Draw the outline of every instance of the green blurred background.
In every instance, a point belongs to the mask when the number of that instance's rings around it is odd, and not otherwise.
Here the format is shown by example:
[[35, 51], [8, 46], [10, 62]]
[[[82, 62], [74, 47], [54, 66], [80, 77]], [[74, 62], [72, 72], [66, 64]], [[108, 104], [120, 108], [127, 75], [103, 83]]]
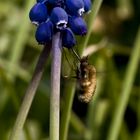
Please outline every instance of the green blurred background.
[[[84, 104], [78, 101], [76, 94], [74, 98], [72, 115], [70, 119], [70, 124], [68, 136], [68, 140], [106, 140], [108, 137], [114, 116], [114, 112], [119, 104], [120, 98], [125, 90], [126, 81], [134, 79], [133, 86], [129, 89], [128, 94], [129, 102], [125, 101], [126, 106], [118, 137], [118, 140], [140, 140], [140, 63], [138, 63], [136, 71], [133, 76], [129, 78], [127, 71], [130, 68], [135, 67], [135, 63], [130, 65], [131, 54], [135, 55], [133, 52], [134, 47], [140, 45], [140, 35], [138, 36], [140, 21], [140, 0], [104, 0], [99, 12], [94, 22], [91, 35], [87, 47], [83, 52], [84, 55], [89, 55], [89, 63], [95, 65], [97, 72], [97, 89], [93, 100], [88, 104]], [[23, 1], [21, 0], [0, 0], [0, 140], [6, 140], [11, 130], [18, 112], [20, 105], [29, 82], [32, 76], [39, 55], [42, 49], [42, 45], [38, 45], [34, 37], [36, 27], [31, 24], [28, 17], [29, 10], [36, 1], [30, 0]], [[26, 122], [24, 131], [23, 131], [21, 140], [48, 140], [49, 132], [49, 106], [51, 59], [49, 58], [46, 63], [45, 71], [38, 89]], [[71, 67], [65, 62], [64, 57], [62, 67], [62, 75], [67, 74], [67, 70]], [[83, 41], [86, 37], [77, 37], [78, 43], [76, 47], [78, 51], [83, 44]], [[63, 95], [68, 93], [67, 92], [63, 93], [64, 82], [71, 82], [62, 77], [61, 86], [62, 100], [63, 102]], [[84, 18], [89, 22], [90, 21], [91, 13]], [[78, 88], [75, 92], [78, 93]]]

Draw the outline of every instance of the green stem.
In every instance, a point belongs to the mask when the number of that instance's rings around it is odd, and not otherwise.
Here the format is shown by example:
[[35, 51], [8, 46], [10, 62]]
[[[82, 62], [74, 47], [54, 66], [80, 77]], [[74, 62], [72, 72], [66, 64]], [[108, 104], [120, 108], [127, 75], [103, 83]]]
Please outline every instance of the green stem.
[[60, 139], [62, 140], [66, 140], [67, 138], [68, 133], [69, 123], [71, 116], [71, 110], [74, 96], [75, 90], [75, 82], [72, 83], [72, 84], [68, 82], [65, 84], [64, 95], [65, 93], [64, 102], [65, 100], [63, 108], [62, 107], [63, 111], [62, 109], [61, 123], [60, 134]]
[[61, 43], [60, 32], [56, 33], [53, 37], [52, 44], [52, 59], [51, 76], [51, 87], [50, 104], [50, 140], [59, 140], [59, 120], [60, 104], [60, 79], [61, 63], [61, 45], [62, 47]]
[[85, 38], [84, 44], [82, 48], [80, 53], [83, 52], [84, 48], [86, 48], [87, 45], [90, 38], [90, 36], [92, 32], [92, 28], [97, 15], [101, 6], [103, 0], [94, 0], [93, 6], [91, 11], [92, 11], [90, 14], [90, 19], [88, 29], [88, 34], [86, 36], [86, 40]]
[[[22, 19], [21, 24], [17, 33], [15, 37], [15, 40], [13, 46], [12, 45], [11, 49], [12, 47], [9, 60], [10, 62], [8, 69], [12, 70], [12, 68], [13, 70], [13, 64], [16, 65], [18, 65], [18, 63], [21, 57], [22, 57], [23, 49], [24, 51], [24, 46], [26, 42], [26, 41], [28, 38], [28, 33], [30, 25], [29, 20], [29, 11], [32, 6], [34, 2], [34, 0], [29, 0], [29, 1], [27, 0], [26, 3], [24, 11], [25, 14], [22, 17]], [[11, 78], [11, 80], [14, 80], [15, 73], [12, 72], [14, 71], [11, 71], [11, 74], [9, 78]]]
[[135, 44], [130, 59], [126, 73], [124, 80], [124, 82], [122, 88], [122, 93], [121, 93], [118, 101], [118, 105], [117, 105], [114, 113], [113, 120], [112, 120], [109, 132], [107, 139], [108, 140], [116, 140], [118, 136], [121, 125], [123, 119], [124, 113], [126, 109], [130, 95], [134, 80], [135, 80], [135, 77], [138, 66], [140, 54], [140, 27], [138, 33], [138, 34], [136, 38]]
[[[28, 71], [22, 68], [18, 65], [12, 63], [12, 64], [9, 62], [10, 61], [2, 58], [0, 60], [0, 64], [7, 72], [8, 73], [12, 72], [15, 76], [17, 76], [23, 80], [27, 82], [29, 82], [29, 81], [31, 78], [30, 73], [26, 72]], [[12, 68], [15, 68], [13, 69], [8, 69], [9, 64], [10, 66], [11, 64]]]
[[31, 104], [35, 95], [35, 93], [40, 82], [44, 69], [44, 67], [46, 60], [48, 57], [50, 50], [50, 46], [48, 47], [49, 46], [44, 46], [44, 48], [40, 56], [34, 73], [31, 81], [29, 85], [24, 98], [20, 109], [17, 117], [13, 129], [9, 138], [9, 140], [19, 140], [19, 138], [21, 131], [23, 127], [28, 114], [29, 110], [31, 106]]

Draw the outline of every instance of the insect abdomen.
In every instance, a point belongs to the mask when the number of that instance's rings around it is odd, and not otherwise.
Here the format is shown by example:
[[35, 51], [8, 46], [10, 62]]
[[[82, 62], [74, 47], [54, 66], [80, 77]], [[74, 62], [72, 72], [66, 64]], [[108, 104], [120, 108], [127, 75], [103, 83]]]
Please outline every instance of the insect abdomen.
[[80, 101], [87, 103], [92, 99], [92, 97], [94, 94], [96, 87], [96, 68], [95, 70], [94, 66], [90, 65], [89, 64], [87, 68], [89, 72], [89, 74], [88, 78], [79, 79], [79, 83], [81, 88], [80, 93], [78, 97]]

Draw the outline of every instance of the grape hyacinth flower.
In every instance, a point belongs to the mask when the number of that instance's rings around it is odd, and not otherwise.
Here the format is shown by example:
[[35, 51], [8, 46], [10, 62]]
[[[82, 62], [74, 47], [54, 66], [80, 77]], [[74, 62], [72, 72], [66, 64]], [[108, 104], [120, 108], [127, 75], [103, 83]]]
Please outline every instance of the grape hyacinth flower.
[[68, 16], [64, 9], [63, 9], [60, 7], [55, 7], [55, 9], [54, 7], [50, 16], [50, 20], [54, 23], [56, 28], [61, 30], [62, 29], [67, 27], [68, 20]]
[[52, 40], [53, 32], [53, 25], [51, 21], [46, 21], [48, 22], [44, 22], [40, 24], [37, 28], [36, 32], [35, 37], [39, 44], [44, 44], [48, 43]]
[[84, 4], [84, 9], [86, 13], [90, 12], [92, 3], [91, 4], [91, 0], [83, 0]]
[[54, 6], [60, 6], [60, 7], [64, 5], [64, 0], [48, 0], [48, 3]]
[[[37, 2], [31, 9], [29, 15], [31, 22], [36, 24], [37, 26], [38, 24], [37, 30], [35, 36], [36, 39], [39, 44], [44, 44], [48, 43], [53, 40], [52, 39], [53, 34], [59, 31], [60, 32], [63, 34], [62, 37], [64, 47], [70, 48], [75, 46], [76, 42], [74, 35], [79, 35], [81, 36], [86, 35], [87, 31], [87, 26], [82, 16], [83, 16], [84, 13], [88, 13], [90, 11], [91, 7], [91, 0], [37, 0]], [[71, 42], [72, 44], [69, 43]]]
[[67, 28], [63, 30], [62, 33], [62, 45], [67, 48], [73, 48], [71, 47], [75, 46], [76, 42], [74, 35], [70, 28]]
[[66, 9], [70, 15], [77, 16], [82, 16], [84, 12], [84, 4], [83, 0], [66, 0]]
[[87, 27], [85, 22], [81, 17], [77, 17], [73, 16], [75, 17], [70, 17], [69, 20], [69, 25], [71, 29], [74, 33], [76, 35], [86, 35], [87, 31]]
[[45, 5], [46, 4], [40, 3], [36, 3], [32, 8], [30, 11], [29, 15], [31, 22], [38, 25], [39, 24], [46, 21], [48, 17], [47, 8]]
[[[87, 27], [85, 22], [83, 19], [83, 15], [90, 10], [91, 6], [91, 0], [36, 0], [36, 4], [34, 4], [29, 13], [29, 17], [32, 23], [36, 24], [37, 26], [36, 30], [35, 37], [38, 43], [44, 46], [38, 61], [32, 78], [30, 82], [26, 92], [19, 112], [11, 134], [9, 140], [19, 139], [20, 134], [25, 122], [34, 97], [38, 86], [40, 82], [44, 70], [46, 59], [48, 58], [51, 48], [52, 50], [52, 61], [51, 82], [50, 106], [50, 140], [59, 140], [59, 125], [60, 117], [59, 119], [60, 113], [60, 83], [61, 61], [61, 47], [63, 46], [69, 49], [75, 46], [76, 42], [75, 35], [82, 35], [80, 36], [86, 35], [87, 31]], [[71, 103], [65, 108], [69, 111], [69, 106]], [[67, 127], [66, 129], [61, 129], [67, 131]]]

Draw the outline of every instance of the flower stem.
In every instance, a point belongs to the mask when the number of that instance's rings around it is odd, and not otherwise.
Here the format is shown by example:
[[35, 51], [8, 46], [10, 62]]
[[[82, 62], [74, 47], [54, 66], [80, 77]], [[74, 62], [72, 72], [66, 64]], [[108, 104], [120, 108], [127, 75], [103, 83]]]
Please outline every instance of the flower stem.
[[128, 102], [132, 88], [134, 80], [135, 80], [135, 76], [137, 71], [140, 55], [140, 26], [139, 28], [138, 35], [137, 35], [135, 44], [130, 59], [126, 73], [124, 80], [124, 83], [122, 87], [122, 93], [121, 93], [119, 98], [118, 101], [118, 105], [117, 105], [115, 110], [114, 113], [113, 119], [111, 123], [110, 130], [108, 135], [107, 140], [116, 140], [118, 136], [121, 125], [124, 115]]
[[16, 68], [13, 72], [12, 70], [13, 68], [13, 64], [17, 66], [18, 66], [20, 60], [23, 54], [23, 52], [25, 48], [26, 45], [24, 44], [28, 41], [25, 41], [28, 39], [29, 35], [30, 24], [28, 16], [29, 16], [29, 11], [33, 4], [34, 4], [34, 0], [28, 0], [30, 1], [26, 1], [25, 6], [23, 12], [24, 10], [24, 14], [21, 19], [20, 24], [20, 25], [14, 38], [15, 40], [13, 44], [14, 45], [10, 47], [13, 48], [9, 51], [11, 52], [9, 58], [9, 63], [7, 67], [8, 70], [10, 71], [8, 77], [9, 75], [10, 80], [14, 81], [16, 76], [16, 74], [18, 70]]
[[44, 48], [41, 54], [40, 55], [39, 59], [37, 64], [31, 81], [28, 87], [24, 98], [20, 109], [17, 117], [11, 134], [9, 138], [9, 140], [17, 140], [21, 139], [19, 137], [22, 129], [26, 120], [29, 110], [31, 106], [31, 104], [35, 95], [35, 93], [39, 84], [44, 70], [44, 66], [47, 58], [48, 58], [50, 51], [50, 46], [44, 46]]
[[88, 35], [87, 33], [86, 37], [84, 41], [84, 44], [80, 51], [81, 55], [83, 51], [86, 47], [90, 38], [90, 34], [91, 35], [94, 22], [99, 11], [102, 3], [104, 1], [102, 0], [94, 0], [92, 8], [90, 15], [90, 18], [88, 26], [89, 30], [88, 28]]
[[62, 47], [61, 43], [60, 32], [58, 32], [53, 36], [52, 45], [52, 59], [51, 76], [51, 87], [50, 104], [50, 140], [59, 140], [59, 120], [60, 104], [60, 78], [61, 62], [61, 45]]

